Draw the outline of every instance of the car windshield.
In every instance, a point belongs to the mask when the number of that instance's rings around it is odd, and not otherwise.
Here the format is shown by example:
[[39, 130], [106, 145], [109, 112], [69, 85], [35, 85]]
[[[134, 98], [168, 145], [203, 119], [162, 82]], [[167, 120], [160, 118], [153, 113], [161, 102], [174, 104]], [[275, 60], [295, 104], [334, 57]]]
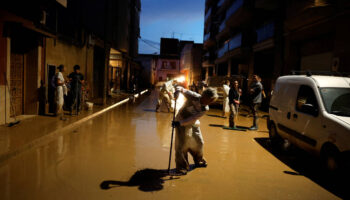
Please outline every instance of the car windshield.
[[325, 107], [328, 113], [329, 113], [341, 116], [349, 116], [350, 118], [350, 88], [320, 88], [320, 92], [322, 96]]

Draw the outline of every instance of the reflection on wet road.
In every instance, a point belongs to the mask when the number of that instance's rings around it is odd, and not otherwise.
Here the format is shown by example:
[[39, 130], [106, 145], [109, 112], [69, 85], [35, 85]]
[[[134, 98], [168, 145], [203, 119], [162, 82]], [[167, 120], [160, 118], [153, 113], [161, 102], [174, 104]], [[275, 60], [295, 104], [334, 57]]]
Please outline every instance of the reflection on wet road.
[[[0, 199], [152, 199], [322, 199], [337, 199], [338, 197], [304, 176], [295, 176], [296, 172], [283, 162], [278, 159], [254, 139], [268, 137], [265, 121], [260, 120], [261, 131], [256, 132], [239, 132], [223, 129], [219, 126], [209, 126], [209, 124], [220, 125], [227, 125], [227, 120], [206, 115], [201, 119], [201, 126], [205, 143], [205, 156], [208, 162], [208, 168], [193, 169], [187, 176], [178, 176], [169, 177], [165, 172], [168, 162], [171, 131], [171, 114], [162, 112], [158, 113], [154, 112], [156, 101], [156, 94], [141, 98], [134, 103], [126, 104], [89, 121], [80, 127], [59, 137], [43, 146], [29, 150], [5, 162], [0, 164]], [[247, 127], [251, 126], [251, 118], [240, 117], [238, 124]], [[216, 115], [220, 113], [211, 110], [209, 114]], [[172, 160], [172, 167], [176, 166]]]

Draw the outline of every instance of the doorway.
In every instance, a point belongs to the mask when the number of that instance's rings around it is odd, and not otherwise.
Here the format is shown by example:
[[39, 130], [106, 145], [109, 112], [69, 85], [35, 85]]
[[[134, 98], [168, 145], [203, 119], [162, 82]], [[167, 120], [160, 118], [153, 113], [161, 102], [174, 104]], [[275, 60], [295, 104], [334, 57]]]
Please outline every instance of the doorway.
[[10, 81], [10, 92], [12, 100], [12, 107], [10, 112], [10, 116], [12, 117], [24, 114], [23, 109], [23, 99], [24, 93], [23, 89], [24, 83], [24, 54], [16, 53], [11, 52], [11, 56], [10, 60], [11, 64]]
[[38, 100], [37, 95], [39, 83], [38, 82], [38, 37], [32, 32], [24, 29], [20, 29], [11, 35], [10, 74], [10, 92], [12, 99], [12, 103], [13, 109], [11, 109], [10, 114], [11, 117], [24, 114], [31, 115], [37, 114], [38, 110]]
[[55, 96], [54, 77], [56, 73], [56, 66], [52, 65], [48, 65], [47, 68], [47, 73], [48, 81], [47, 79], [48, 87], [48, 94], [47, 98], [49, 105], [49, 113], [55, 113]]
[[106, 55], [105, 57], [105, 52], [103, 48], [95, 47], [94, 50], [93, 72], [93, 98], [95, 99], [95, 103], [101, 104], [103, 103], [104, 89], [104, 83], [105, 61]]

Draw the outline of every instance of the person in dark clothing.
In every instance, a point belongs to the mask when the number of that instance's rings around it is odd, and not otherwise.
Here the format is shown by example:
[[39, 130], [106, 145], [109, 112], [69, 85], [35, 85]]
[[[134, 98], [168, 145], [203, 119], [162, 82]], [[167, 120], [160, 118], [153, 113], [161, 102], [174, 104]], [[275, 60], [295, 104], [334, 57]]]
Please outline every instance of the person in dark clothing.
[[238, 81], [234, 81], [234, 82], [229, 91], [229, 107], [230, 111], [229, 122], [229, 127], [232, 128], [236, 128], [235, 119], [235, 118], [238, 113], [238, 107], [240, 103], [240, 99], [241, 91], [240, 92]]
[[250, 102], [250, 107], [252, 111], [253, 115], [253, 126], [249, 128], [251, 129], [249, 130], [257, 130], [258, 128], [258, 108], [262, 101], [262, 91], [263, 87], [259, 80], [259, 76], [257, 75], [253, 75], [253, 81], [251, 85], [249, 90], [251, 103]]
[[80, 67], [79, 65], [75, 65], [74, 68], [74, 72], [70, 73], [68, 77], [70, 81], [71, 89], [71, 102], [70, 111], [71, 115], [74, 109], [75, 110], [77, 115], [80, 111], [82, 90], [82, 84], [84, 84], [84, 77], [80, 72]]

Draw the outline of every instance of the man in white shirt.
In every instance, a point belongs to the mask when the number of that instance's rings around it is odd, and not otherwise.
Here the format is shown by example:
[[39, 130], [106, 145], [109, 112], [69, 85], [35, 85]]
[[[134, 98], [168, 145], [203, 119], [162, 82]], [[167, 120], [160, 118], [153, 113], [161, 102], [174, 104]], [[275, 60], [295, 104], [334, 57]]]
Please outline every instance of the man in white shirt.
[[64, 117], [63, 109], [64, 101], [64, 95], [67, 95], [67, 91], [66, 82], [64, 78], [63, 73], [65, 71], [65, 67], [62, 65], [61, 65], [57, 67], [59, 71], [55, 76], [55, 82], [56, 90], [55, 94], [56, 100], [56, 109], [55, 116], [60, 115], [60, 119], [62, 120], [66, 120]]
[[229, 97], [228, 99], [229, 95], [230, 87], [230, 82], [229, 80], [225, 80], [223, 86], [223, 108], [222, 117], [226, 117], [226, 114], [230, 112], [229, 105]]
[[175, 153], [176, 168], [177, 172], [181, 174], [186, 174], [189, 169], [188, 154], [189, 152], [191, 154], [194, 160], [196, 167], [206, 167], [207, 163], [203, 156], [203, 146], [204, 142], [199, 125], [200, 125], [199, 118], [203, 116], [209, 109], [208, 105], [216, 101], [218, 97], [216, 90], [212, 88], [208, 88], [203, 91], [202, 95], [180, 87], [178, 87], [175, 96], [176, 98], [180, 92], [185, 96], [186, 100], [185, 104], [183, 106], [179, 111], [176, 117], [175, 121], [173, 121], [172, 126], [176, 128], [175, 147], [176, 155]]

